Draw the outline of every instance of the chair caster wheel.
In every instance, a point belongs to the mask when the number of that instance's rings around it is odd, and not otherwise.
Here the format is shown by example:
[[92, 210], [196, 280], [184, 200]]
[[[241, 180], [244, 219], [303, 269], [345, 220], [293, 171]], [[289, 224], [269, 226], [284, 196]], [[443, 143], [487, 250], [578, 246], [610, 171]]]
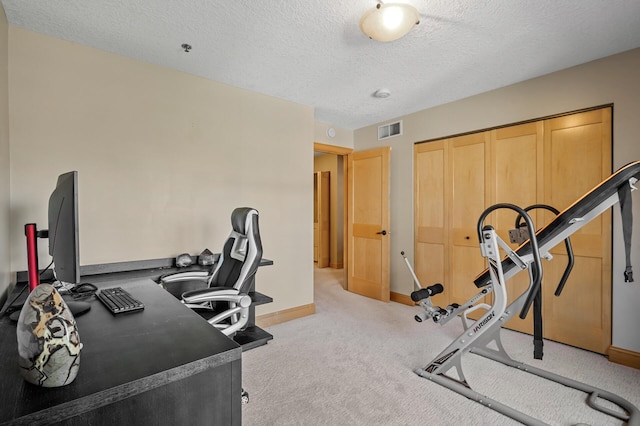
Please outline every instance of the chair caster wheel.
[[242, 390], [241, 397], [241, 404], [244, 405], [248, 404], [249, 402], [249, 395], [246, 391]]

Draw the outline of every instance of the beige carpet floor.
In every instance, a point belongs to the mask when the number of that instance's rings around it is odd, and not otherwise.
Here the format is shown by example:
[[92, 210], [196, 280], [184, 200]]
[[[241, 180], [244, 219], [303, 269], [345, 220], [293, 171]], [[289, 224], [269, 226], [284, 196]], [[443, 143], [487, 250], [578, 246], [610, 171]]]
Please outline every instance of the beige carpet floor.
[[[421, 308], [394, 303], [384, 303], [343, 291], [341, 284], [342, 270], [315, 269], [315, 292], [316, 314], [270, 327], [274, 339], [266, 345], [243, 353], [243, 387], [250, 393], [250, 402], [243, 407], [243, 425], [513, 425], [517, 422], [439, 385], [416, 375], [413, 370], [424, 367], [462, 331], [462, 324], [456, 319], [443, 327], [430, 321], [418, 323], [412, 318]], [[571, 425], [582, 423], [594, 426], [620, 425], [625, 423], [589, 408], [585, 402], [586, 394], [517, 370], [473, 354], [463, 356], [463, 370], [472, 389], [552, 425]], [[611, 363], [604, 356], [546, 340], [543, 360], [533, 360], [531, 336], [503, 329], [502, 339], [507, 352], [516, 360], [616, 393], [640, 408], [640, 370]]]

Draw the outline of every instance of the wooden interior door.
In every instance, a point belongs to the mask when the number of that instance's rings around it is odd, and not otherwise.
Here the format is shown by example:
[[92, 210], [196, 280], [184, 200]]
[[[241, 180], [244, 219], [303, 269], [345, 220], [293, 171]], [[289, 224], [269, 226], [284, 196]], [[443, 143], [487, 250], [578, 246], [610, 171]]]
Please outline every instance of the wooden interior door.
[[390, 146], [376, 149], [353, 153], [348, 156], [348, 177], [349, 181], [348, 194], [348, 290], [369, 297], [388, 302], [390, 298], [389, 280], [390, 272], [389, 266], [390, 262], [389, 174]]
[[316, 196], [315, 204], [317, 211], [317, 229], [316, 233], [317, 243], [317, 267], [322, 268], [328, 267], [330, 262], [330, 199], [329, 195], [330, 187], [330, 172], [323, 171], [315, 173], [316, 190], [314, 192]]
[[[560, 244], [550, 252], [555, 259], [544, 263], [543, 305], [545, 321], [545, 337], [600, 353], [606, 353], [611, 343], [611, 209], [596, 218], [570, 237], [576, 259], [574, 267], [561, 296], [557, 298], [552, 295], [567, 263], [564, 245]], [[563, 210], [611, 174], [611, 108], [597, 110], [545, 120], [545, 203]]]
[[314, 195], [313, 199], [314, 201], [314, 213], [313, 225], [314, 229], [313, 234], [313, 260], [317, 265], [318, 259], [318, 241], [319, 243], [318, 229], [318, 173], [314, 171], [314, 179], [313, 183]]

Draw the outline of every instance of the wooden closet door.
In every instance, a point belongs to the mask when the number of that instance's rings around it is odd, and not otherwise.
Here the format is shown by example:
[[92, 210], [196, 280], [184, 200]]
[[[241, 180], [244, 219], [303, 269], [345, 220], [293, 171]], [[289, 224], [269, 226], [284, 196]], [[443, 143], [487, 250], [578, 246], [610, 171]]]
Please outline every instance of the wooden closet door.
[[[544, 194], [543, 189], [543, 127], [542, 122], [533, 122], [520, 125], [512, 126], [491, 131], [492, 185], [492, 199], [491, 204], [508, 203], [524, 208], [542, 202]], [[490, 215], [485, 223], [493, 225], [499, 235], [505, 242], [509, 242], [509, 236], [508, 231], [515, 228], [515, 220], [518, 214], [509, 209], [499, 209]], [[529, 283], [528, 273], [522, 272], [507, 281], [508, 303], [512, 302], [528, 288]], [[505, 326], [509, 328], [528, 333], [533, 333], [532, 310], [524, 321], [516, 314]], [[541, 221], [543, 217], [537, 209], [531, 211], [530, 215], [537, 228], [543, 227]], [[510, 244], [511, 248], [515, 248], [520, 244]]]
[[489, 170], [489, 131], [457, 137], [450, 140], [449, 155], [449, 172], [451, 179], [449, 214], [450, 228], [450, 257], [448, 286], [450, 290], [450, 303], [464, 303], [480, 291], [473, 284], [474, 278], [486, 267], [485, 260], [480, 253], [477, 231], [477, 225], [478, 219], [490, 202], [490, 193], [488, 180]]
[[[447, 159], [448, 152], [446, 141], [439, 141], [414, 145], [414, 216], [415, 226], [414, 269], [417, 277], [423, 287], [438, 283], [446, 284], [449, 267], [448, 244], [449, 235], [448, 226], [449, 219], [447, 213], [449, 182]], [[450, 303], [449, 298], [450, 289], [445, 284], [444, 292], [431, 298], [433, 303], [440, 306], [446, 306]]]
[[[573, 270], [561, 296], [557, 299], [553, 294], [567, 262], [563, 243], [550, 251], [555, 258], [550, 262], [544, 262], [544, 282], [543, 289], [544, 299], [545, 337], [600, 353], [606, 353], [611, 343], [611, 211], [609, 210], [572, 235], [571, 240], [576, 258]], [[563, 210], [611, 174], [611, 108], [606, 108], [557, 118], [545, 121], [545, 203]]]
[[[423, 286], [442, 281], [446, 292], [434, 298], [434, 303], [443, 307], [451, 303], [463, 303], [478, 292], [472, 281], [487, 265], [480, 253], [477, 237], [477, 220], [486, 207], [498, 203], [512, 203], [523, 208], [538, 203], [548, 204], [561, 211], [611, 174], [611, 108], [606, 108], [416, 145], [414, 149], [415, 179], [415, 270]], [[559, 298], [553, 294], [566, 266], [567, 259], [563, 243], [551, 250], [553, 260], [543, 260], [543, 299], [544, 337], [597, 352], [606, 353], [611, 342], [611, 212], [606, 212], [571, 237], [576, 257], [576, 263], [563, 293]], [[508, 230], [515, 226], [515, 214], [507, 210], [493, 212], [484, 223], [494, 226], [504, 241], [508, 241]], [[528, 274], [523, 272], [507, 281], [509, 303], [528, 287]], [[532, 310], [524, 321], [515, 316], [505, 326], [524, 332], [532, 333]], [[553, 213], [538, 209], [531, 214], [537, 229], [553, 219]]]

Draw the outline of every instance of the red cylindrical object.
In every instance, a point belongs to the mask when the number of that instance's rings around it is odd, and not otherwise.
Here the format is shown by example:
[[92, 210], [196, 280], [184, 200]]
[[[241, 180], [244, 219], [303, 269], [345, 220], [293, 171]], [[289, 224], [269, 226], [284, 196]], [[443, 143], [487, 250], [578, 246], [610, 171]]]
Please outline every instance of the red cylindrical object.
[[30, 223], [25, 225], [25, 229], [27, 252], [28, 274], [29, 288], [31, 292], [40, 283], [39, 278], [37, 240], [37, 229], [36, 224]]

